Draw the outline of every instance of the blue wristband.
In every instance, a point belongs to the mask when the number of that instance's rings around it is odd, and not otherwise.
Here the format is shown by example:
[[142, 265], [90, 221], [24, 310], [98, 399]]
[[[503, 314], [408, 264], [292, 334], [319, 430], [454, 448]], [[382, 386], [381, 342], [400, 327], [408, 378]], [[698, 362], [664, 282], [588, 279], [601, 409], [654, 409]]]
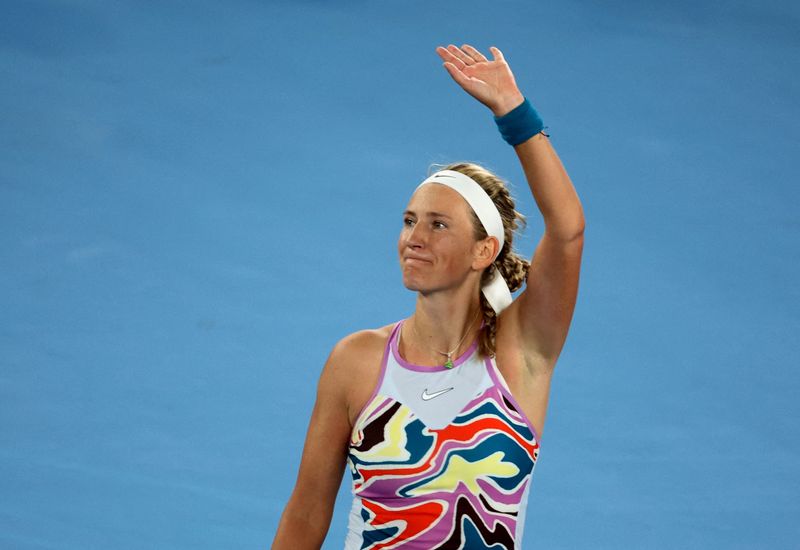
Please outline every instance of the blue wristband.
[[537, 112], [526, 98], [521, 104], [508, 113], [500, 117], [494, 116], [495, 122], [504, 140], [511, 145], [515, 146], [526, 141], [544, 129], [543, 121]]

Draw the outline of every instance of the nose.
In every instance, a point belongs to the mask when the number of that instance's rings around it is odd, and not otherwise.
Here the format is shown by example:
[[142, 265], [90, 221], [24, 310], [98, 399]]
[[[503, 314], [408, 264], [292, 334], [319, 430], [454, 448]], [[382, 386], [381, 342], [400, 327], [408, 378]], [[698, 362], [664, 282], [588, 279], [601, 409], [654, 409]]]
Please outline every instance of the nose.
[[407, 231], [405, 240], [408, 247], [416, 249], [421, 248], [425, 245], [427, 237], [422, 223], [416, 223]]

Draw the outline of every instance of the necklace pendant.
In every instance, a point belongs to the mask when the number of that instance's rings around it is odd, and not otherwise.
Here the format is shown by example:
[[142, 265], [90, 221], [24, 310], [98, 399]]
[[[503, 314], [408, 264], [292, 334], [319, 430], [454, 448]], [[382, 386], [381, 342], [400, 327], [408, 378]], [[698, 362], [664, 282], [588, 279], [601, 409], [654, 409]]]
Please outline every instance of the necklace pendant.
[[448, 369], [452, 369], [454, 366], [452, 359], [448, 356], [448, 358], [444, 365], [444, 367]]

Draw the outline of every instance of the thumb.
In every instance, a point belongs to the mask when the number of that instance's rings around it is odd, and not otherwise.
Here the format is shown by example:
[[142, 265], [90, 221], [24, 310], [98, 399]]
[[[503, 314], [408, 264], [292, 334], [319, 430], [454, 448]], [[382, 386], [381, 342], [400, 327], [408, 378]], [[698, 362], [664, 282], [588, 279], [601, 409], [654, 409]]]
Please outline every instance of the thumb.
[[501, 51], [497, 48], [491, 45], [490, 50], [491, 52], [495, 61], [504, 61], [504, 57]]

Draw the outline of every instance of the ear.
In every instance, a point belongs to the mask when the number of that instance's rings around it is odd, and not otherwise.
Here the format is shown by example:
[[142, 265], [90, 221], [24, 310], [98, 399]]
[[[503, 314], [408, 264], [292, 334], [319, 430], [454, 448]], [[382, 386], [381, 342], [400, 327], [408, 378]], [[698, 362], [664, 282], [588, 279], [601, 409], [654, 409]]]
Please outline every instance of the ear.
[[488, 237], [475, 243], [473, 251], [473, 269], [480, 271], [490, 266], [498, 251], [499, 246], [499, 242], [496, 237]]

